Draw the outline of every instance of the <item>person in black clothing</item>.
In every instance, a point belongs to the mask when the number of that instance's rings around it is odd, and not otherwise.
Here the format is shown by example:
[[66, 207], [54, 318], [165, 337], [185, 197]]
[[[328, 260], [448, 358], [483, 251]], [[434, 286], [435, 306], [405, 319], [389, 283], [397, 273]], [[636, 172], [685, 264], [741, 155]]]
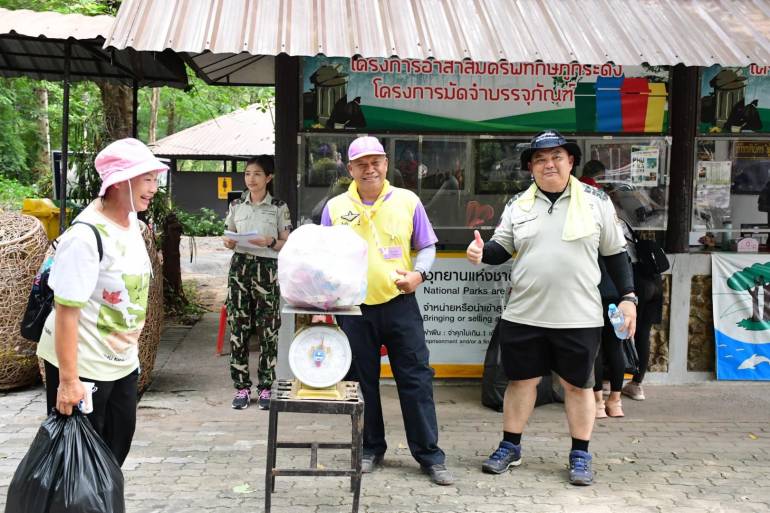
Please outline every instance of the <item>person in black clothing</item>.
[[[602, 305], [604, 321], [601, 337], [601, 342], [596, 360], [594, 372], [595, 379], [594, 392], [597, 406], [596, 418], [617, 417], [623, 417], [624, 413], [622, 409], [621, 394], [624, 375], [624, 364], [620, 341], [616, 336], [608, 317], [608, 308], [611, 303], [617, 304], [620, 298], [619, 294], [605, 267], [603, 259], [599, 258], [599, 265], [601, 272], [601, 280], [599, 288], [602, 299]], [[603, 395], [603, 381], [609, 381], [609, 396], [605, 402]]]

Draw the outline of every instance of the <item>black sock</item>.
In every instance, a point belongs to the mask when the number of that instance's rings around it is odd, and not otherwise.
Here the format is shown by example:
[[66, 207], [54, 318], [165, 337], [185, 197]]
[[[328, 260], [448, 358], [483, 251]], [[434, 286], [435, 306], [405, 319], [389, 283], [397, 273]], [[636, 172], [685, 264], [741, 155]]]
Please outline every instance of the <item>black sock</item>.
[[581, 440], [573, 437], [572, 440], [572, 445], [571, 450], [578, 450], [586, 452], [588, 452], [589, 440]]
[[522, 434], [520, 433], [513, 433], [505, 431], [504, 430], [503, 439], [505, 441], [511, 443], [515, 445], [519, 445], [521, 441], [521, 438]]

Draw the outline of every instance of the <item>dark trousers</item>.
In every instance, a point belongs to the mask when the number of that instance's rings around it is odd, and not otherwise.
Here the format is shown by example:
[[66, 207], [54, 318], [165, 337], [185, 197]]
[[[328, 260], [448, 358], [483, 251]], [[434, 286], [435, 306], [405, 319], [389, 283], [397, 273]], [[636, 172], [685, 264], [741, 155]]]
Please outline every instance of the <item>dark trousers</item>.
[[425, 341], [422, 317], [414, 294], [405, 294], [379, 305], [361, 305], [362, 316], [338, 316], [337, 320], [350, 341], [353, 356], [351, 368], [346, 379], [359, 381], [364, 400], [364, 454], [384, 454], [387, 448], [379, 387], [380, 365], [380, 345], [386, 346], [399, 397], [408, 445], [412, 455], [422, 465], [444, 464], [445, 454], [437, 445], [438, 431], [432, 385], [433, 371], [429, 366], [429, 351]]
[[602, 339], [599, 351], [597, 354], [595, 366], [595, 380], [594, 391], [601, 391], [603, 381], [607, 379], [610, 383], [610, 388], [612, 392], [620, 392], [623, 386], [624, 370], [625, 365], [621, 347], [621, 341], [616, 337], [613, 327], [609, 321], [607, 309], [610, 303], [616, 303], [616, 301], [603, 301], [603, 306], [604, 324], [602, 328]]
[[[129, 452], [135, 429], [136, 423], [138, 369], [127, 376], [115, 381], [97, 381], [87, 378], [81, 378], [81, 381], [95, 382], [96, 390], [93, 394], [93, 412], [87, 415], [94, 429], [101, 437], [113, 453], [121, 466]], [[56, 407], [56, 399], [59, 382], [59, 369], [45, 360], [47, 412]]]
[[663, 298], [662, 276], [645, 274], [638, 266], [634, 266], [634, 279], [639, 299], [639, 304], [637, 308], [637, 325], [635, 339], [635, 345], [639, 358], [639, 372], [633, 376], [633, 382], [642, 383], [649, 363], [651, 342], [650, 337], [652, 325], [662, 322]]

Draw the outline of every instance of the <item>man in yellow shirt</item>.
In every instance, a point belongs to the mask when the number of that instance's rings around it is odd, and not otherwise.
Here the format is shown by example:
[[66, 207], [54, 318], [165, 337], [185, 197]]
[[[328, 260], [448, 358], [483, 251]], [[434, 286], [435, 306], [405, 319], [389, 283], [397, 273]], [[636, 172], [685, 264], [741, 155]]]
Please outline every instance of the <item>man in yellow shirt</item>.
[[[375, 137], [358, 137], [350, 146], [348, 152], [348, 171], [354, 180], [347, 192], [330, 200], [323, 210], [321, 225], [348, 225], [369, 243], [367, 296], [361, 308], [362, 316], [339, 316], [338, 321], [350, 342], [354, 358], [348, 378], [359, 381], [365, 402], [363, 472], [371, 472], [381, 463], [387, 448], [379, 389], [380, 359], [380, 345], [386, 345], [398, 391], [409, 448], [413, 456], [433, 482], [440, 485], [450, 485], [455, 480], [446, 466], [444, 452], [437, 445], [438, 431], [432, 387], [433, 370], [429, 367], [429, 351], [425, 341], [422, 316], [413, 291], [423, 282], [435, 258], [435, 244], [437, 240], [420, 199], [411, 191], [391, 186], [387, 180], [388, 160], [381, 144]], [[411, 256], [412, 249], [418, 252], [413, 262]]]

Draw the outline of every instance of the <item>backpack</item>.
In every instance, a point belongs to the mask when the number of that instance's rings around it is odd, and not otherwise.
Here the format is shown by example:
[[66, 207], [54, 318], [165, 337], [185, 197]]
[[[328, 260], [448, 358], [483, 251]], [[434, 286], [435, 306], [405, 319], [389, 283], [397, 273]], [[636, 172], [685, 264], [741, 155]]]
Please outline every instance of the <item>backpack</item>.
[[648, 275], [658, 275], [663, 273], [670, 268], [670, 264], [664, 252], [656, 240], [639, 239], [636, 233], [627, 222], [623, 220], [632, 236], [632, 239], [626, 239], [634, 244], [639, 267], [641, 271]]
[[[20, 335], [29, 341], [39, 342], [47, 318], [53, 308], [54, 292], [48, 285], [50, 270], [53, 259], [48, 258], [35, 277], [25, 312], [20, 325]], [[89, 226], [95, 234], [100, 263], [103, 257], [103, 249], [101, 237], [96, 227], [92, 224], [80, 221], [75, 221], [70, 225], [81, 224]], [[53, 247], [57, 247], [54, 242]]]

